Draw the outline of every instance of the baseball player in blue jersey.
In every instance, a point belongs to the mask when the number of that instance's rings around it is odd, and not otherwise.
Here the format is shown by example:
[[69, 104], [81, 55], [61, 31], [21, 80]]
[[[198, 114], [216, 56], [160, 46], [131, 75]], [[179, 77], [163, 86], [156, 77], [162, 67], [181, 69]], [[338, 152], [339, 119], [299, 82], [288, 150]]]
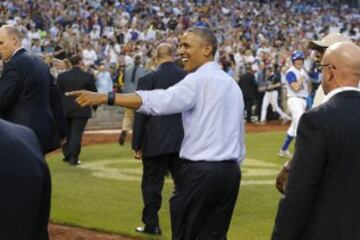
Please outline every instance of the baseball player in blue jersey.
[[287, 103], [289, 111], [291, 115], [292, 121], [283, 144], [279, 152], [279, 156], [291, 158], [293, 156], [288, 149], [291, 142], [296, 137], [296, 133], [299, 120], [301, 116], [305, 111], [307, 102], [305, 101], [309, 94], [308, 85], [308, 76], [303, 68], [304, 58], [304, 53], [301, 51], [294, 51], [292, 54], [292, 60], [293, 66], [289, 68], [286, 74], [287, 98]]

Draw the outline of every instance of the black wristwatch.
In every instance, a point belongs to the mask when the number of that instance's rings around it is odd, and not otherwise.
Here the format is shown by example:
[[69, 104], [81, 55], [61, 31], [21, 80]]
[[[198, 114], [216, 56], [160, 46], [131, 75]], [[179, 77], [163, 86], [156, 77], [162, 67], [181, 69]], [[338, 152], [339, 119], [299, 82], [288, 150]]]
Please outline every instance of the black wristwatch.
[[109, 92], [108, 95], [107, 103], [109, 106], [113, 106], [115, 102], [115, 96], [116, 96], [114, 92]]

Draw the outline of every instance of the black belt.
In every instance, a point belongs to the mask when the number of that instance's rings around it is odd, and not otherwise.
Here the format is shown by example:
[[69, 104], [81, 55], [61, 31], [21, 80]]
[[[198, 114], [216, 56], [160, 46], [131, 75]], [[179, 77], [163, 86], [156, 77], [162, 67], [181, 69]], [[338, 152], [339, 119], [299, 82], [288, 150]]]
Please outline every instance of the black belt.
[[287, 98], [300, 98], [306, 100], [308, 99], [305, 97], [296, 96], [292, 96]]
[[191, 160], [182, 158], [184, 159], [182, 159], [185, 163], [186, 164], [203, 163], [236, 163], [238, 162], [234, 159], [222, 160], [210, 161], [212, 160]]

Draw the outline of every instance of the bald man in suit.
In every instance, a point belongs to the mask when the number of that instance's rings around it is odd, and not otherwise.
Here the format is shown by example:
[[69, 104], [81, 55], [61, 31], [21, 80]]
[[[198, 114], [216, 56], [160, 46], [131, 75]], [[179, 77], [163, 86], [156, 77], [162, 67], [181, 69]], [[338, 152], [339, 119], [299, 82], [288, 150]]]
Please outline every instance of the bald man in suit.
[[[142, 191], [144, 206], [142, 220], [145, 225], [144, 227], [137, 227], [135, 231], [156, 235], [161, 234], [158, 212], [161, 206], [162, 198], [161, 194], [164, 183], [164, 177], [168, 169], [169, 170], [176, 186], [179, 184], [179, 172], [182, 161], [179, 157], [179, 153], [184, 134], [183, 129], [181, 114], [173, 114], [162, 116], [150, 116], [142, 113], [136, 112], [134, 122], [132, 147], [135, 152], [136, 158], [142, 158], [143, 167], [142, 186]], [[175, 51], [171, 45], [167, 43], [161, 43], [156, 50], [156, 61], [158, 65], [157, 69], [146, 74], [139, 79], [138, 90], [145, 90], [166, 89], [176, 84], [186, 76], [186, 72], [174, 64], [174, 55]]]
[[18, 29], [12, 26], [7, 25], [0, 27], [0, 57], [4, 64], [3, 71], [0, 80], [0, 118], [18, 124], [26, 126], [32, 129], [38, 138], [41, 147], [44, 154], [56, 149], [60, 146], [60, 139], [65, 138], [65, 119], [62, 104], [61, 96], [54, 79], [50, 72], [49, 67], [39, 58], [28, 53], [21, 45], [21, 35]]
[[273, 232], [272, 240], [307, 240], [330, 239], [360, 239], [360, 211], [360, 195], [356, 185], [360, 182], [360, 166], [358, 149], [360, 145], [360, 91], [357, 87], [360, 79], [360, 48], [351, 42], [340, 42], [332, 45], [325, 51], [320, 67], [323, 75], [322, 86], [326, 95], [325, 103], [318, 106], [303, 114], [300, 120], [294, 158], [288, 167], [290, 171], [288, 184], [283, 197], [280, 202]]

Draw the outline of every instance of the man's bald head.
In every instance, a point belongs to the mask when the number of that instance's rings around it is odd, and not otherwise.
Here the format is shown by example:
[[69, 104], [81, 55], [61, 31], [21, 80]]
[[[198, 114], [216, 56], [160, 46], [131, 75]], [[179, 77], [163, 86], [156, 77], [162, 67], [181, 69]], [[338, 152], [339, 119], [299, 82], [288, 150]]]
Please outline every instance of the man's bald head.
[[21, 47], [21, 41], [22, 37], [20, 31], [16, 28], [13, 26], [7, 25], [5, 25], [0, 28], [0, 55], [1, 59], [6, 61], [10, 59], [13, 54], [17, 49]]
[[14, 37], [21, 42], [22, 38], [22, 34], [21, 33], [16, 27], [9, 25], [5, 25], [0, 28], [0, 31], [4, 30], [6, 34], [11, 37]]
[[324, 86], [328, 92], [336, 88], [341, 87], [348, 86], [357, 87], [359, 83], [360, 77], [360, 48], [355, 44], [351, 42], [339, 42], [332, 45], [325, 51], [322, 62], [322, 65], [327, 65], [323, 71], [324, 75]]
[[172, 61], [174, 60], [175, 50], [173, 46], [171, 44], [167, 43], [162, 43], [156, 48], [155, 55], [156, 61], [160, 64], [166, 62]]

